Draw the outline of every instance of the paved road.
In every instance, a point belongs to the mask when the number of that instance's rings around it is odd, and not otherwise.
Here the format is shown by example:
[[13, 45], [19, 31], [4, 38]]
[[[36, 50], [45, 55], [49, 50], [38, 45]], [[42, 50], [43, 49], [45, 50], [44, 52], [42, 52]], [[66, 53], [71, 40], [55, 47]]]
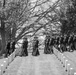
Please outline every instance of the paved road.
[[66, 75], [65, 71], [64, 70], [64, 69], [59, 61], [60, 60], [56, 60], [58, 59], [53, 55], [55, 54], [50, 54], [52, 55], [48, 54], [48, 55], [42, 53], [44, 52], [42, 50], [40, 53], [40, 56], [34, 57], [36, 56], [32, 56], [30, 53], [28, 57], [19, 57], [19, 56], [11, 63], [7, 69], [5, 74], [3, 75]]
[[69, 61], [72, 66], [75, 70], [76, 72], [76, 51], [72, 52], [65, 52], [63, 53]]
[[2, 59], [0, 59], [0, 65], [4, 63], [2, 62], [6, 59], [4, 58]]

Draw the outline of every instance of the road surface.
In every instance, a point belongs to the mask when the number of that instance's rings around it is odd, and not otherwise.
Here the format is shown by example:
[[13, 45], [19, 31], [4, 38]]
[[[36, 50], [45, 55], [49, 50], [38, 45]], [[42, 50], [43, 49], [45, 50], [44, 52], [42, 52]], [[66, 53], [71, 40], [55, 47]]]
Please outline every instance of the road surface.
[[17, 56], [14, 61], [10, 64], [6, 70], [6, 72], [2, 75], [66, 75], [66, 72], [65, 72], [63, 67], [62, 66], [60, 62], [56, 57], [54, 54], [44, 54], [43, 51], [40, 51], [40, 55], [38, 56], [32, 56], [30, 52], [29, 56], [25, 57], [21, 57]]
[[75, 70], [76, 72], [76, 51], [72, 52], [65, 52], [63, 53], [69, 61], [72, 66]]

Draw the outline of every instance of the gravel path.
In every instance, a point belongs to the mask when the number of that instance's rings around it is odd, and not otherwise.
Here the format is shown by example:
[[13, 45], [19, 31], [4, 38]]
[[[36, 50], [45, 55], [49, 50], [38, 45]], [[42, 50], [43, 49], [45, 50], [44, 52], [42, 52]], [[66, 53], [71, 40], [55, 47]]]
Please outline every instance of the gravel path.
[[36, 56], [36, 57], [31, 55], [31, 54], [30, 52], [29, 56], [25, 57], [17, 57], [9, 66], [6, 71], [4, 75], [66, 75], [66, 71], [65, 73], [64, 69], [60, 63], [60, 61], [58, 61], [54, 54], [46, 54], [48, 55], [44, 54], [43, 55], [43, 51], [40, 51], [40, 56]]

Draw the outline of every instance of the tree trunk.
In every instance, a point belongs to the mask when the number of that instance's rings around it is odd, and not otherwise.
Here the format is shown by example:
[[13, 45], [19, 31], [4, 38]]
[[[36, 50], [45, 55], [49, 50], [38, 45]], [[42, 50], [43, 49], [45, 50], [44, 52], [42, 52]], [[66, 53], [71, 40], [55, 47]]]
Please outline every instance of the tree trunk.
[[6, 42], [5, 37], [5, 25], [4, 20], [1, 20], [1, 33], [2, 43], [1, 41], [2, 45], [1, 53], [2, 55], [5, 51]]

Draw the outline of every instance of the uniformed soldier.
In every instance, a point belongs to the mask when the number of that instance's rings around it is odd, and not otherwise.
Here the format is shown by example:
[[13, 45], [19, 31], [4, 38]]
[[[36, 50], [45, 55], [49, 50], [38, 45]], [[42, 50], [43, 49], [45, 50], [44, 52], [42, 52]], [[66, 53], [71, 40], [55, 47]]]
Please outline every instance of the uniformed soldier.
[[22, 53], [22, 55], [28, 56], [28, 49], [27, 51], [28, 46], [28, 42], [27, 38], [24, 38], [22, 48], [23, 48]]
[[38, 48], [39, 42], [38, 38], [39, 37], [35, 36], [33, 42], [33, 50], [32, 54], [33, 56], [37, 56], [40, 55]]

